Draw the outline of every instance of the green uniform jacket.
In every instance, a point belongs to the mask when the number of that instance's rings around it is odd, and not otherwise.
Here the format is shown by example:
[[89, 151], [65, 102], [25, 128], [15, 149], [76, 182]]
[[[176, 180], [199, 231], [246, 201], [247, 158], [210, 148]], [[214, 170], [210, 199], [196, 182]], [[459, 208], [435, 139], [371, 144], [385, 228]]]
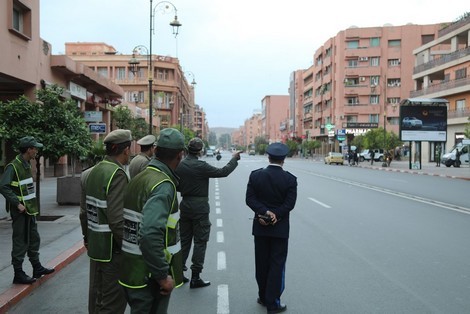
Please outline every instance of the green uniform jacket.
[[129, 170], [130, 178], [132, 178], [145, 169], [149, 163], [149, 162], [151, 158], [149, 157], [144, 153], [140, 153], [132, 159], [129, 165]]
[[10, 163], [6, 167], [5, 171], [0, 181], [0, 193], [6, 198], [6, 210], [17, 209], [20, 202], [25, 206], [27, 215], [38, 215], [38, 208], [34, 185], [32, 177], [31, 164], [23, 159], [22, 155], [20, 154]]
[[183, 275], [181, 250], [179, 234], [179, 217], [176, 187], [178, 183], [178, 178], [168, 166], [156, 159], [152, 159], [147, 168], [131, 180], [125, 192], [124, 215], [123, 261], [121, 267], [119, 284], [131, 288], [144, 288], [147, 284], [147, 280], [151, 278], [158, 281], [165, 278], [170, 274], [173, 278], [177, 287], [182, 284]]
[[124, 190], [128, 183], [128, 179], [127, 175], [119, 162], [108, 156], [104, 160], [99, 163], [91, 170], [86, 181], [86, 189], [87, 223], [88, 231], [86, 237], [88, 244], [88, 254], [94, 261], [109, 262], [112, 257], [112, 250], [120, 251], [121, 247], [123, 230], [123, 200]]
[[238, 165], [238, 159], [234, 156], [223, 168], [218, 168], [211, 165], [204, 161], [200, 160], [195, 155], [189, 154], [185, 159], [181, 161], [176, 170], [177, 175], [180, 177], [180, 185], [178, 186], [178, 190], [183, 198], [180, 205], [181, 212], [188, 211], [192, 213], [209, 213], [210, 209], [208, 200], [209, 180], [211, 178], [227, 177]]

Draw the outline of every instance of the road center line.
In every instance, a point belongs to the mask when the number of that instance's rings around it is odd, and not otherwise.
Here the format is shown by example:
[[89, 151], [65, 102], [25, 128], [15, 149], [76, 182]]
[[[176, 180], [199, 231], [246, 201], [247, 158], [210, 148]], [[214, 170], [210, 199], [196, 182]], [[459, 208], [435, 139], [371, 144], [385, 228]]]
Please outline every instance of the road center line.
[[332, 207], [328, 205], [317, 200], [313, 198], [309, 197], [308, 199], [309, 199], [314, 202], [326, 208], [330, 208]]
[[217, 294], [218, 295], [217, 300], [217, 314], [228, 314], [230, 313], [229, 308], [228, 285], [222, 284], [218, 285], [218, 289]]

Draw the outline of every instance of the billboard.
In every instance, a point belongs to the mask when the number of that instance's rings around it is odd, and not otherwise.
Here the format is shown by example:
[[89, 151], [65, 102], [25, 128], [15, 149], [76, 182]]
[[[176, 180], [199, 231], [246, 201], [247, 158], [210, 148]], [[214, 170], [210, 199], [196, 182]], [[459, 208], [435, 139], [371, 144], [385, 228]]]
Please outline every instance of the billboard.
[[447, 141], [447, 100], [441, 99], [407, 99], [402, 102], [400, 108], [400, 141], [424, 141], [443, 142]]

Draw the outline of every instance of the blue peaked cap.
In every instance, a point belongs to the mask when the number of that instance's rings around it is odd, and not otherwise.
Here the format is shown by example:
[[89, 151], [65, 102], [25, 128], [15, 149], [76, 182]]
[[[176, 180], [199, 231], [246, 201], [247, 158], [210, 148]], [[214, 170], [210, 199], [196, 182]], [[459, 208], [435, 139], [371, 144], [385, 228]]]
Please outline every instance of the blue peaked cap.
[[288, 146], [282, 143], [273, 143], [268, 146], [266, 151], [271, 158], [275, 160], [284, 160], [287, 155], [289, 151], [289, 150]]

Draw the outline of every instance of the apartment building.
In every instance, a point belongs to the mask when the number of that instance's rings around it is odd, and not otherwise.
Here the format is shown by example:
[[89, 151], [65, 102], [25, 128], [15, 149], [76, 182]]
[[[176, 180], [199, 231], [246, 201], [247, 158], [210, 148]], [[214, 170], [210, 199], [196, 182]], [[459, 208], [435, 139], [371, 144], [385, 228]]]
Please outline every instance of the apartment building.
[[302, 137], [303, 133], [303, 123], [302, 123], [304, 84], [304, 78], [303, 76], [304, 70], [297, 70], [291, 73], [289, 83], [289, 111], [287, 137], [289, 139], [297, 139]]
[[399, 104], [402, 99], [410, 97], [410, 92], [414, 90], [413, 71], [414, 59], [413, 50], [436, 39], [442, 24], [422, 25], [407, 24], [402, 26], [385, 25], [381, 27], [373, 27], [363, 28], [353, 27], [339, 32], [336, 36], [329, 39], [314, 53], [313, 65], [303, 72], [304, 85], [302, 121], [304, 137], [323, 141], [322, 151], [333, 150], [338, 151], [345, 142], [337, 142], [334, 137], [338, 130], [344, 130], [351, 141], [354, 136], [362, 134], [373, 128], [382, 127], [397, 134], [399, 130]]
[[[47, 88], [52, 84], [56, 84], [64, 88], [63, 97], [74, 99], [82, 111], [96, 112], [95, 118], [99, 116], [100, 125], [104, 125], [102, 137], [110, 131], [111, 110], [119, 103], [124, 93], [122, 88], [83, 65], [65, 56], [51, 55], [52, 46], [40, 37], [40, 25], [39, 0], [5, 0], [0, 2], [0, 59], [0, 100], [4, 101], [13, 100], [24, 94], [34, 102], [36, 90]], [[10, 147], [2, 141], [0, 167], [14, 155]], [[57, 176], [67, 174], [67, 158], [63, 156], [55, 167]]]
[[410, 97], [431, 98], [442, 98], [449, 101], [447, 117], [447, 141], [442, 143], [438, 142], [426, 142], [422, 144], [422, 160], [434, 161], [436, 145], [443, 145], [443, 152], [450, 150], [453, 146], [461, 142], [464, 137], [465, 126], [469, 123], [468, 119], [470, 113], [470, 16], [469, 14], [439, 30], [438, 35], [434, 40], [428, 42], [413, 50], [414, 60], [413, 75], [414, 88], [411, 92]]
[[[149, 78], [152, 78], [151, 90], [152, 94], [152, 127], [160, 129], [175, 125], [191, 128], [197, 125], [206, 125], [201, 119], [206, 117], [199, 112], [196, 116], [195, 95], [195, 89], [194, 84], [189, 84], [181, 67], [179, 59], [173, 57], [154, 55], [150, 56], [153, 69], [150, 69], [150, 61], [147, 48], [138, 46], [134, 51], [127, 54], [118, 53], [114, 47], [105, 43], [89, 42], [82, 42], [74, 43], [70, 42], [65, 44], [66, 55], [72, 59], [85, 64], [93, 70], [121, 87], [124, 91], [123, 104], [135, 104], [136, 108], [134, 114], [143, 118], [149, 123], [149, 103], [150, 97]], [[136, 67], [132, 69], [131, 58]]]
[[287, 130], [287, 119], [289, 116], [289, 95], [266, 95], [261, 102], [261, 135], [270, 143], [285, 141], [285, 137]]
[[260, 136], [262, 136], [261, 125], [261, 113], [254, 113], [253, 116], [246, 120], [245, 121], [243, 128], [241, 132], [244, 136], [242, 145], [246, 148], [247, 151], [251, 149], [255, 149], [255, 139]]

